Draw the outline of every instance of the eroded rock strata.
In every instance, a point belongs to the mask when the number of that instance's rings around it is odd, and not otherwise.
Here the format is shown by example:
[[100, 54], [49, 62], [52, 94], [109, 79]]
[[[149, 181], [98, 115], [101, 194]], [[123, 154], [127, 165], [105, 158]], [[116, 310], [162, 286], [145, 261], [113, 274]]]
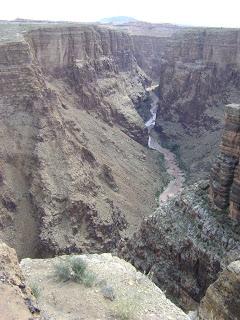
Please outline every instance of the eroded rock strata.
[[152, 215], [143, 221], [139, 230], [130, 241], [120, 247], [120, 255], [129, 261], [139, 269], [149, 274], [157, 285], [166, 290], [168, 296], [172, 298], [174, 302], [186, 309], [195, 309], [196, 305], [204, 295], [206, 290], [212, 282], [216, 280], [219, 272], [231, 262], [240, 258], [240, 234], [239, 225], [234, 223], [229, 218], [215, 210], [209, 201], [208, 197], [209, 187], [207, 182], [202, 182], [185, 189], [180, 195], [164, 204]]
[[[149, 95], [145, 89], [152, 81], [160, 82], [158, 88], [159, 106], [156, 131], [162, 142], [177, 153], [184, 166], [190, 173], [190, 182], [207, 174], [210, 161], [215, 154], [223, 123], [223, 104], [239, 101], [239, 30], [214, 30], [177, 28], [165, 28], [163, 33], [146, 34], [131, 32], [127, 34], [115, 29], [83, 25], [46, 27], [19, 34], [12, 41], [8, 39], [0, 44], [0, 205], [0, 237], [16, 248], [19, 257], [49, 256], [63, 253], [112, 251], [119, 246], [119, 254], [133, 263], [136, 267], [145, 272], [178, 304], [186, 309], [193, 309], [204, 295], [208, 286], [216, 280], [219, 272], [231, 262], [239, 258], [240, 248], [239, 223], [227, 217], [227, 213], [237, 221], [239, 216], [239, 107], [235, 105], [228, 106], [220, 155], [212, 171], [210, 190], [207, 182], [198, 183], [186, 189], [174, 199], [168, 201], [148, 218], [144, 219], [137, 233], [131, 239], [127, 239], [138, 227], [143, 218], [147, 216], [156, 209], [156, 196], [162, 188], [165, 175], [157, 154], [147, 149], [147, 134], [142, 117], [149, 114]], [[209, 193], [214, 201], [215, 207], [209, 198]]]
[[[160, 287], [165, 288], [169, 294], [184, 308], [194, 309], [194, 303], [200, 301], [210, 284], [217, 279], [219, 271], [223, 270], [231, 262], [240, 258], [240, 229], [239, 222], [231, 219], [236, 215], [237, 203], [239, 199], [239, 194], [235, 185], [235, 174], [238, 178], [239, 136], [239, 105], [232, 104], [226, 106], [226, 116], [225, 127], [220, 147], [221, 153], [213, 167], [209, 185], [208, 181], [203, 181], [185, 189], [181, 194], [164, 204], [152, 215], [143, 221], [139, 231], [134, 235], [132, 239], [120, 247], [120, 254], [131, 262], [137, 267], [152, 275], [154, 280]], [[230, 213], [228, 217], [226, 210], [218, 209], [229, 209]], [[232, 199], [236, 201], [231, 203]]]
[[220, 148], [220, 153], [212, 169], [211, 176], [211, 187], [210, 194], [216, 206], [220, 209], [228, 209], [230, 217], [236, 220], [240, 220], [240, 196], [239, 168], [240, 146], [240, 105], [235, 104], [226, 105], [225, 125]]
[[199, 310], [199, 319], [204, 320], [208, 320], [209, 318], [223, 320], [230, 320], [239, 319], [240, 313], [240, 260], [231, 263], [220, 275], [217, 281], [212, 284], [208, 289], [204, 298], [202, 299]]
[[15, 247], [20, 256], [34, 256], [86, 250], [97, 251], [108, 251], [114, 249], [120, 238], [132, 232], [139, 224], [142, 217], [149, 214], [156, 206], [155, 194], [161, 186], [161, 171], [157, 154], [147, 149], [147, 135], [143, 121], [136, 111], [135, 106], [146, 94], [144, 86], [150, 81], [137, 64], [132, 52], [130, 36], [120, 31], [114, 31], [97, 27], [83, 26], [45, 28], [27, 33], [21, 41], [4, 43], [0, 45], [0, 90], [1, 96], [0, 111], [1, 115], [0, 126], [1, 145], [0, 150], [0, 237], [9, 244]]
[[135, 55], [139, 64], [147, 74], [159, 84], [159, 108], [157, 118], [157, 128], [162, 141], [170, 148], [175, 151], [180, 158], [184, 169], [188, 171], [191, 182], [197, 178], [206, 178], [218, 148], [223, 124], [224, 106], [228, 103], [238, 103], [240, 99], [239, 92], [240, 79], [239, 66], [239, 30], [207, 29], [169, 28], [161, 34], [148, 37], [144, 32], [133, 27], [132, 32], [134, 47], [136, 51]]
[[9, 247], [4, 243], [0, 242], [0, 307], [0, 314], [2, 320], [19, 320], [40, 319], [39, 315], [40, 311], [37, 306], [35, 299], [31, 293], [30, 288], [26, 284], [21, 270], [19, 266], [17, 256], [15, 250]]

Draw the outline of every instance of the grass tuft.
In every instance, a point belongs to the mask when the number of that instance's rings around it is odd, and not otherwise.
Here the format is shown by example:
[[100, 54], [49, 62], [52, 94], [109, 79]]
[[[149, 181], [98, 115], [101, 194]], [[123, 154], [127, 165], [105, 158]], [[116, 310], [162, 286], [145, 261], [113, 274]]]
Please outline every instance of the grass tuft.
[[34, 283], [30, 283], [29, 286], [34, 297], [37, 299], [39, 298], [41, 293], [41, 289], [40, 288], [36, 282], [32, 282]]
[[124, 299], [120, 299], [122, 300], [119, 300], [112, 311], [112, 315], [118, 320], [134, 320], [137, 310], [138, 306], [136, 302], [130, 299], [131, 300]]
[[78, 282], [83, 284], [87, 287], [91, 287], [95, 284], [95, 280], [96, 278], [95, 274], [87, 270], [87, 266], [85, 261], [80, 257], [76, 256], [71, 256], [73, 257], [68, 257], [65, 259], [60, 260], [55, 266], [55, 273], [58, 278], [62, 281], [67, 281], [71, 280], [75, 282]]

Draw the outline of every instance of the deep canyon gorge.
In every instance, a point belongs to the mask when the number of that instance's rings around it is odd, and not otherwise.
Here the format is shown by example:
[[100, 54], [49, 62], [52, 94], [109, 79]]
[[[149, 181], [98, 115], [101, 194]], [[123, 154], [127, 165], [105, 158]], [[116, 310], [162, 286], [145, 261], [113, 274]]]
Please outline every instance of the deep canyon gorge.
[[[136, 307], [136, 319], [227, 319], [240, 319], [240, 90], [240, 29], [195, 28], [137, 22], [120, 25], [110, 25], [63, 23], [33, 23], [1, 22], [0, 30], [0, 241], [0, 293], [13, 298], [20, 307], [11, 318], [9, 309], [0, 300], [0, 309], [6, 319], [62, 319], [121, 319], [108, 314], [109, 306], [96, 289], [92, 297], [85, 288], [83, 301], [79, 302], [78, 290], [64, 283], [65, 295], [61, 292], [61, 286], [50, 280], [56, 262], [61, 260], [62, 255], [81, 255], [91, 270], [104, 281], [109, 281], [119, 296], [125, 295], [123, 285], [126, 275], [128, 291], [134, 288], [135, 292], [127, 291], [130, 300], [135, 293], [139, 302], [143, 299], [142, 309]], [[44, 292], [36, 302], [28, 285], [39, 282]], [[86, 313], [86, 303], [92, 299], [100, 300], [103, 308], [96, 311], [93, 303], [89, 305], [89, 314]], [[64, 301], [73, 294], [78, 302], [64, 305]], [[83, 314], [82, 318], [77, 315], [78, 307]]]

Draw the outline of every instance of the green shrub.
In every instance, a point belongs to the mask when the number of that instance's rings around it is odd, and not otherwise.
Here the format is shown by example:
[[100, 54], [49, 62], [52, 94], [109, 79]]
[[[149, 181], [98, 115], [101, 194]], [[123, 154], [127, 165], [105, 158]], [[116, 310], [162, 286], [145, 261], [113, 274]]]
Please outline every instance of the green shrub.
[[71, 279], [72, 277], [72, 272], [70, 263], [66, 259], [66, 261], [61, 260], [63, 261], [61, 261], [55, 265], [55, 272], [59, 279], [65, 281], [67, 281]]
[[86, 271], [86, 267], [87, 267], [85, 262], [79, 257], [71, 257], [70, 260], [70, 266], [73, 273], [73, 278], [76, 282], [77, 281], [81, 282], [85, 275]]
[[84, 274], [84, 276], [82, 278], [82, 283], [87, 287], [91, 287], [95, 284], [96, 276], [91, 272], [86, 271]]
[[36, 299], [38, 299], [41, 293], [41, 290], [36, 282], [32, 282], [34, 283], [30, 283], [29, 286], [33, 295]]
[[119, 320], [134, 320], [138, 306], [135, 300], [129, 299], [131, 300], [123, 299], [121, 300], [119, 300], [112, 311], [114, 317]]
[[77, 257], [71, 256], [73, 257], [69, 257], [64, 260], [63, 259], [55, 265], [55, 272], [57, 277], [61, 280], [66, 281], [70, 280], [84, 284], [86, 287], [90, 287], [94, 285], [96, 276], [95, 278], [95, 274], [87, 270], [87, 266], [84, 260], [80, 257], [76, 256]]
[[161, 193], [158, 189], [158, 191], [156, 191], [155, 195], [156, 201], [158, 201]]
[[112, 301], [114, 301], [116, 297], [115, 291], [114, 290], [112, 286], [111, 285], [107, 285], [107, 284], [101, 287], [101, 293], [103, 294], [104, 298], [108, 299]]

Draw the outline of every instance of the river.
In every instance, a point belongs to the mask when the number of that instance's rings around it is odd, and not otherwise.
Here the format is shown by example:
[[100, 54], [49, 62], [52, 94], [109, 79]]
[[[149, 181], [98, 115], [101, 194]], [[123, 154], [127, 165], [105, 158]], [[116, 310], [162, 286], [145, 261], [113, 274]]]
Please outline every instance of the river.
[[177, 162], [176, 157], [170, 150], [163, 147], [159, 144], [153, 136], [152, 133], [154, 129], [156, 121], [156, 117], [158, 108], [158, 96], [154, 93], [154, 89], [156, 89], [157, 85], [146, 88], [150, 95], [152, 101], [150, 110], [151, 114], [151, 118], [144, 124], [148, 129], [149, 136], [148, 143], [149, 148], [153, 149], [163, 154], [165, 161], [165, 165], [168, 173], [171, 177], [171, 179], [165, 190], [160, 194], [159, 199], [159, 205], [180, 192], [183, 188], [183, 184], [185, 180], [184, 174], [179, 167]]

